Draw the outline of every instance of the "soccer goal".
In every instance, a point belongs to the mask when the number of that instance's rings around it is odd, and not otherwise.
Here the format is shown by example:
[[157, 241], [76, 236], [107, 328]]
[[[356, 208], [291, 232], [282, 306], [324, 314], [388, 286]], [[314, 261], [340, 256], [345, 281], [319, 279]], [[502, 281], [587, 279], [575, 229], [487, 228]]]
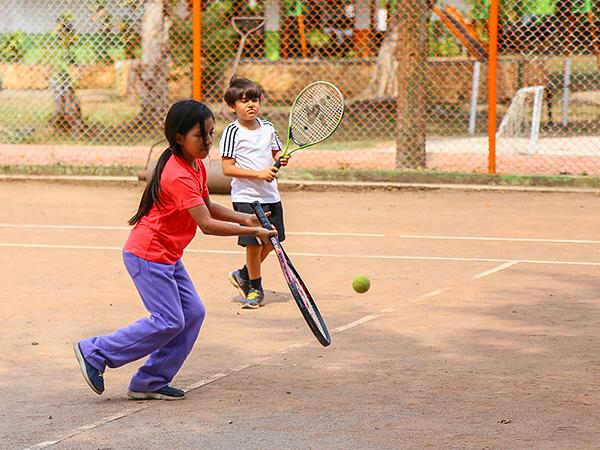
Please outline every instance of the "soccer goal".
[[505, 143], [512, 148], [516, 148], [519, 153], [534, 154], [538, 152], [538, 143], [541, 121], [544, 91], [544, 86], [530, 86], [519, 89], [513, 98], [506, 113], [502, 119], [497, 131], [496, 136], [497, 141]]

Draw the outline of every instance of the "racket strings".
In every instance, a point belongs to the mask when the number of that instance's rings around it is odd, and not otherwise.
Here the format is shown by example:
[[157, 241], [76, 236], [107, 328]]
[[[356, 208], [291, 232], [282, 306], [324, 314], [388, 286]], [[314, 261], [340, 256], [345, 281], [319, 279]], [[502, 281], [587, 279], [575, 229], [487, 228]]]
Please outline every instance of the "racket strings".
[[291, 114], [290, 123], [291, 136], [295, 143], [299, 145], [308, 145], [320, 142], [324, 140], [332, 134], [337, 128], [343, 116], [344, 110], [344, 105], [343, 98], [338, 89], [327, 83], [316, 83], [301, 93], [296, 100]]
[[317, 327], [320, 333], [325, 337], [328, 333], [324, 328], [322, 322], [320, 318], [320, 314], [315, 310], [310, 294], [307, 293], [305, 288], [303, 284], [296, 276], [295, 272], [289, 266], [286, 261], [286, 268], [288, 272], [288, 275], [294, 286], [313, 322]]

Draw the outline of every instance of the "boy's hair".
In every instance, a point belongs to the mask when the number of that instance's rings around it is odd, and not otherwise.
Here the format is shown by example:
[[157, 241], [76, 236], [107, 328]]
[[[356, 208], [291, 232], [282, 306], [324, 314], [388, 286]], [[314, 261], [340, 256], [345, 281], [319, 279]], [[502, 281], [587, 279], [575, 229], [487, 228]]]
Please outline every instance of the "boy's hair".
[[233, 106], [237, 100], [240, 100], [244, 98], [251, 99], [261, 99], [262, 95], [262, 88], [255, 82], [247, 78], [234, 75], [231, 79], [228, 87], [224, 94], [224, 100], [227, 105]]
[[138, 209], [134, 216], [128, 221], [129, 225], [135, 225], [148, 213], [155, 203], [160, 205], [160, 183], [162, 172], [167, 162], [173, 154], [181, 157], [183, 154], [183, 150], [180, 145], [176, 142], [177, 134], [184, 135], [188, 133], [195, 125], [199, 125], [203, 141], [206, 142], [207, 136], [207, 131], [205, 128], [205, 121], [210, 118], [214, 119], [214, 115], [206, 104], [190, 99], [179, 101], [173, 104], [169, 110], [165, 119], [164, 134], [170, 146], [163, 152], [158, 160], [151, 179], [147, 185], [142, 196]]

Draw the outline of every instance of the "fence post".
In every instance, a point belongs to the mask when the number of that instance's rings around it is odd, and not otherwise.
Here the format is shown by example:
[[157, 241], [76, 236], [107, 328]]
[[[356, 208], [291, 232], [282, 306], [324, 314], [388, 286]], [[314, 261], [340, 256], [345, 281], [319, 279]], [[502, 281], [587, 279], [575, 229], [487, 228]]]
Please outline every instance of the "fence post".
[[199, 101], [202, 99], [202, 49], [202, 19], [201, 0], [193, 0], [192, 7], [192, 31], [193, 35], [192, 39], [193, 43], [192, 54], [192, 98]]
[[497, 112], [497, 71], [498, 49], [498, 20], [499, 0], [490, 0], [490, 6], [488, 27], [489, 31], [489, 52], [488, 75], [488, 138], [489, 142], [488, 153], [488, 173], [492, 174], [496, 174], [496, 134]]

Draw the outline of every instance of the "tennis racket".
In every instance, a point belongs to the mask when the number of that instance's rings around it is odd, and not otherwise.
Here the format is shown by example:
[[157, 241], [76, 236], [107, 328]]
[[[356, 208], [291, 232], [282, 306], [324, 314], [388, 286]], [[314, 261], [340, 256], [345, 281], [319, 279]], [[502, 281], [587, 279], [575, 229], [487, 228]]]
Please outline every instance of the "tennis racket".
[[[286, 142], [282, 151], [282, 157], [287, 156], [298, 150], [312, 146], [329, 138], [336, 130], [341, 122], [344, 112], [344, 98], [339, 89], [331, 83], [323, 81], [317, 81], [306, 86], [296, 97], [291, 107], [289, 118]], [[278, 168], [282, 165], [279, 157], [274, 166]], [[290, 148], [291, 142], [295, 143], [298, 147]]]
[[[324, 346], [330, 345], [331, 339], [328, 330], [320, 313], [312, 297], [294, 266], [284, 250], [281, 244], [276, 236], [271, 236], [270, 240], [276, 254], [285, 279], [288, 285], [294, 299], [310, 329], [320, 343]], [[259, 202], [256, 201], [252, 203], [252, 207], [262, 226], [267, 229], [272, 229], [272, 226], [264, 212]]]

